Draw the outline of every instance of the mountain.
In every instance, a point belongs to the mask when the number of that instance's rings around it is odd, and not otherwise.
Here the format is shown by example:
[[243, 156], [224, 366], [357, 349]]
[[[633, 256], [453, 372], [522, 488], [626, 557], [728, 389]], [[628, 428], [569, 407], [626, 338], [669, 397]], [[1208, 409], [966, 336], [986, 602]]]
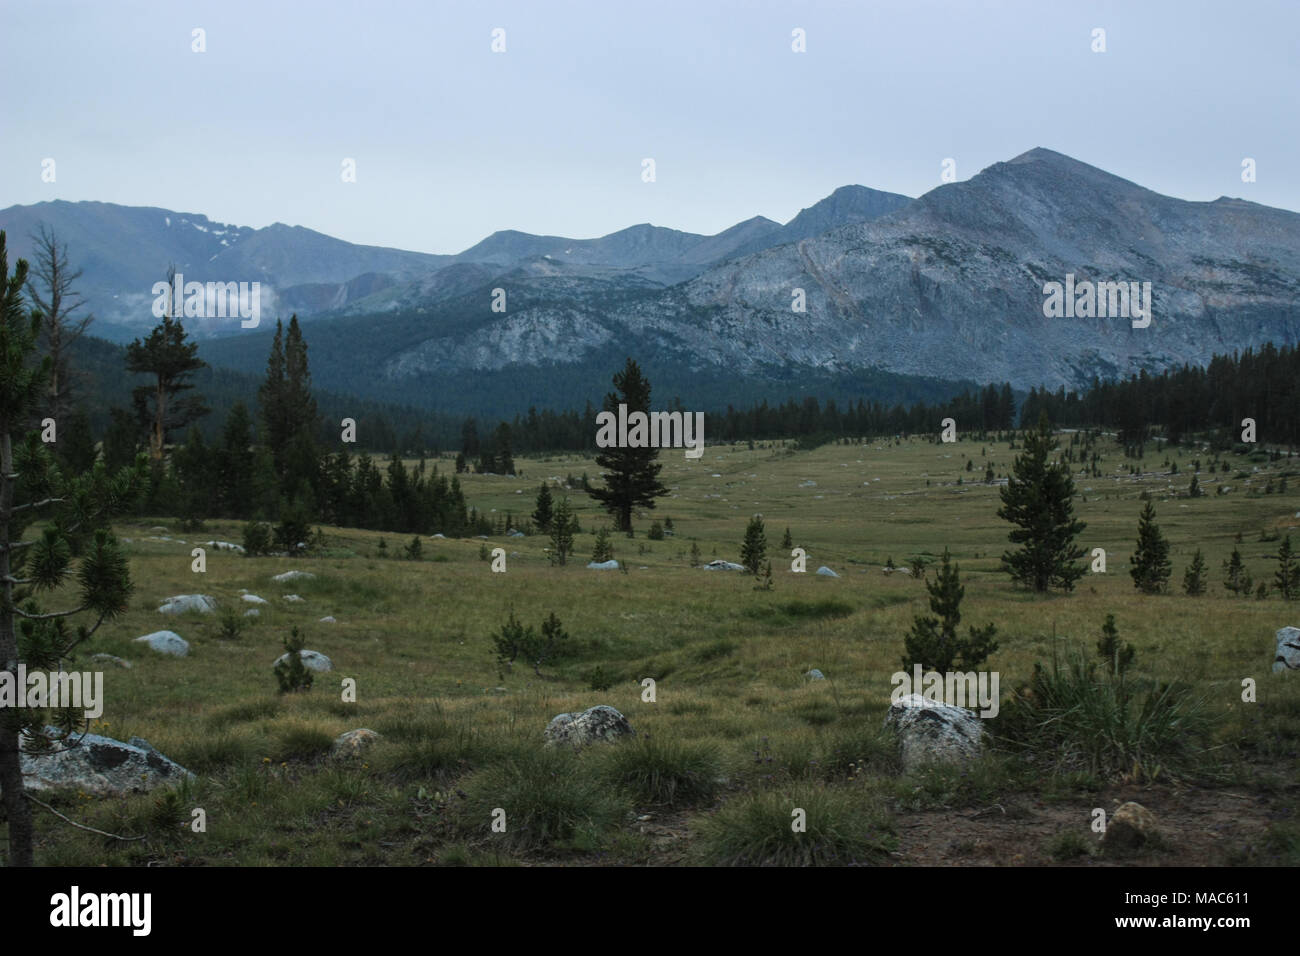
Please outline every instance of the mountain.
[[[1209, 203], [1173, 199], [1048, 149], [1036, 149], [985, 169], [967, 182], [946, 184], [869, 222], [852, 223], [726, 261], [670, 288], [630, 288], [624, 281], [514, 275], [506, 314], [490, 313], [488, 287], [389, 317], [340, 318], [327, 322], [329, 341], [356, 343], [363, 335], [373, 346], [346, 388], [418, 392], [430, 402], [467, 402], [544, 367], [552, 379], [586, 373], [587, 363], [621, 352], [668, 369], [677, 381], [751, 389], [760, 383], [810, 379], [850, 381], [876, 371], [941, 380], [1010, 381], [1015, 387], [1083, 387], [1094, 378], [1159, 370], [1270, 342], [1294, 344], [1300, 335], [1300, 214], [1224, 197]], [[1044, 309], [1046, 283], [1065, 283], [1068, 274], [1089, 282], [1150, 282], [1154, 315], [1148, 328], [1134, 328], [1130, 318], [1047, 318]], [[795, 289], [805, 290], [806, 312], [791, 310]], [[355, 346], [348, 346], [349, 363], [358, 366]]]
[[[0, 228], [7, 232], [11, 258], [32, 258], [31, 235], [44, 223], [69, 247], [70, 262], [84, 273], [76, 286], [97, 318], [94, 333], [115, 341], [128, 341], [152, 328], [153, 284], [165, 278], [167, 264], [174, 263], [187, 282], [260, 282], [261, 314], [270, 317], [297, 312], [304, 320], [327, 314], [386, 312], [430, 306], [496, 280], [549, 274], [570, 279], [620, 280], [628, 289], [670, 285], [688, 279], [733, 256], [786, 240], [783, 226], [758, 215], [710, 237], [641, 223], [596, 239], [538, 236], [512, 230], [497, 232], [457, 255], [435, 255], [353, 244], [301, 227], [278, 223], [259, 229], [226, 225], [197, 214], [96, 202], [57, 201], [0, 209]], [[853, 203], [837, 201], [820, 215], [818, 222], [833, 225], [858, 221], [872, 209], [869, 199]], [[190, 331], [200, 338], [239, 331], [234, 318], [189, 322]], [[811, 209], [824, 207], [847, 189], [881, 197], [893, 195], [847, 186]]]

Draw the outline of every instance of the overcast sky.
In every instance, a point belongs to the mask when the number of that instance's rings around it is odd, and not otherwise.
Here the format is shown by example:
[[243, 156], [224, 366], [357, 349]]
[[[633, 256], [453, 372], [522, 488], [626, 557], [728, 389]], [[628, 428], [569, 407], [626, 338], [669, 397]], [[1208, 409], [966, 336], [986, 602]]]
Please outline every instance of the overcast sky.
[[[757, 214], [784, 222], [840, 185], [855, 183], [916, 196], [939, 184], [942, 160], [953, 157], [958, 180], [1036, 146], [1052, 148], [1169, 195], [1200, 201], [1228, 195], [1300, 211], [1299, 2], [1131, 2], [900, 0], [896, 2], [714, 2], [710, 0], [466, 2], [94, 2], [4, 3], [0, 48], [7, 84], [0, 106], [0, 207], [57, 198], [158, 206], [254, 228], [285, 221], [356, 242], [441, 253], [456, 253], [499, 228], [589, 238], [642, 222], [709, 234]], [[1242, 158], [1257, 160], [1257, 182], [1241, 182]], [[343, 159], [356, 159], [356, 183], [341, 182]], [[505, 29], [506, 52], [491, 52], [493, 28]], [[656, 182], [642, 182], [642, 159], [655, 159]], [[56, 160], [56, 182], [40, 180], [45, 158]], [[795, 28], [806, 31], [806, 53], [790, 49]], [[194, 28], [205, 30], [206, 53], [192, 52]], [[1105, 29], [1105, 53], [1093, 53], [1093, 29]]]

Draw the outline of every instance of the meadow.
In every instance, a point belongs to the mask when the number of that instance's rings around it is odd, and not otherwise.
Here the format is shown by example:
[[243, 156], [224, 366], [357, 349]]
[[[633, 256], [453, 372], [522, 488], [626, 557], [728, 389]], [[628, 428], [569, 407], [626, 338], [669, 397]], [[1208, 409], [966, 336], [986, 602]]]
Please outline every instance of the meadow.
[[[38, 809], [37, 862], [54, 865], [644, 865], [740, 864], [1013, 865], [1295, 865], [1299, 861], [1300, 687], [1294, 674], [1272, 674], [1275, 630], [1297, 622], [1296, 608], [1278, 596], [1240, 598], [1223, 589], [1222, 563], [1237, 546], [1256, 581], [1273, 581], [1277, 540], [1300, 526], [1300, 496], [1280, 489], [1291, 462], [1261, 452], [1223, 454], [1231, 469], [1208, 474], [1209, 450], [1147, 448], [1137, 477], [1113, 440], [1100, 442], [1102, 478], [1076, 475], [1076, 514], [1088, 524], [1078, 544], [1107, 551], [1107, 573], [1086, 573], [1073, 592], [1037, 596], [1015, 586], [999, 566], [1010, 526], [997, 517], [999, 487], [982, 481], [987, 462], [1003, 476], [1017, 453], [1005, 439], [941, 444], [917, 437], [798, 449], [777, 442], [708, 447], [702, 460], [661, 452], [669, 495], [636, 520], [637, 536], [611, 538], [623, 571], [587, 570], [596, 529], [611, 522], [580, 489], [565, 490], [583, 528], [567, 566], [552, 565], [546, 536], [422, 540], [421, 560], [400, 557], [409, 537], [325, 526], [324, 547], [306, 556], [251, 558], [209, 549], [205, 573], [192, 572], [190, 548], [207, 540], [241, 541], [239, 523], [214, 521], [194, 532], [159, 517], [119, 522], [135, 587], [128, 613], [101, 628], [77, 666], [99, 651], [133, 662], [105, 672], [106, 712], [90, 729], [121, 740], [136, 734], [198, 775], [181, 789], [105, 799], [67, 792], [43, 798], [75, 821], [135, 840], [116, 840], [73, 828]], [[1136, 652], [1133, 680], [1179, 682], [1198, 706], [1206, 731], [1191, 750], [1169, 758], [1154, 745], [1123, 768], [1053, 764], [1053, 754], [997, 745], [972, 766], [903, 772], [882, 722], [913, 616], [928, 610], [924, 584], [883, 566], [936, 557], [948, 547], [966, 585], [962, 625], [996, 623], [999, 646], [985, 666], [1000, 673], [1003, 697], [1071, 644], [1092, 655], [1107, 613]], [[467, 499], [480, 510], [527, 519], [540, 482], [599, 472], [590, 458], [520, 458], [523, 477], [461, 476]], [[534, 627], [554, 611], [570, 636], [562, 655], [540, 667], [499, 668], [490, 637], [512, 612]], [[636, 739], [574, 751], [543, 748], [542, 731], [553, 716], [599, 704], [618, 708], [637, 731]], [[1174, 564], [1168, 594], [1140, 595], [1127, 571], [1144, 494], [1152, 500]], [[1156, 813], [1163, 840], [1126, 859], [1104, 852], [1090, 827], [1095, 807], [1109, 811], [1132, 799]], [[280, 695], [270, 668], [292, 626], [335, 665], [306, 692]], [[748, 518], [763, 515], [775, 587], [758, 591], [751, 575], [690, 567], [690, 552], [737, 562]], [[235, 637], [223, 636], [220, 614], [166, 617], [155, 610], [168, 595], [202, 592], [242, 614], [241, 588], [271, 602]], [[192, 644], [188, 658], [152, 654], [133, 638], [171, 628]], [[372, 748], [348, 759], [328, 755], [335, 736], [363, 726], [382, 735]], [[1199, 547], [1207, 559], [1208, 593], [1183, 595], [1182, 573]], [[796, 575], [779, 543], [786, 528], [807, 554], [807, 573]], [[506, 573], [492, 573], [483, 545], [507, 551]], [[650, 521], [668, 517], [675, 533], [649, 541]], [[295, 568], [316, 578], [275, 584], [271, 576]], [[807, 811], [807, 833], [791, 833], [791, 808]], [[1242, 702], [1242, 679], [1255, 679], [1257, 701]], [[1203, 497], [1187, 497], [1196, 458]], [[189, 827], [194, 807], [206, 811], [206, 832]], [[356, 680], [356, 702], [342, 700], [342, 679]], [[489, 827], [495, 809], [505, 810], [506, 832]], [[643, 678], [655, 680], [655, 701], [643, 701]]]

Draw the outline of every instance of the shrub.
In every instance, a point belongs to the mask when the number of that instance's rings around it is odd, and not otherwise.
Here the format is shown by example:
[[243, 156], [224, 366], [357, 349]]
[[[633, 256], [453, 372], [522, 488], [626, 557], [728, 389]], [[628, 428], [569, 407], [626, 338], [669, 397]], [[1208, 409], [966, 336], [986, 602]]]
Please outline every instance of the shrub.
[[[703, 863], [710, 865], [766, 865], [783, 866], [838, 865], [877, 862], [893, 848], [892, 823], [885, 809], [876, 802], [864, 799], [861, 792], [815, 783], [801, 783], [782, 790], [771, 790], [732, 799], [717, 814], [694, 822], [698, 837], [696, 852]], [[794, 832], [795, 810], [803, 810], [806, 817], [805, 832]]]
[[405, 547], [404, 552], [406, 558], [410, 560], [417, 561], [422, 560], [423, 550], [421, 541], [418, 535], [413, 537], [411, 542]]
[[1202, 766], [1206, 753], [1202, 743], [1211, 726], [1202, 704], [1185, 684], [1132, 680], [1109, 671], [1098, 674], [1095, 662], [1089, 662], [1077, 646], [1069, 645], [1062, 654], [1054, 653], [1049, 667], [1037, 662], [1029, 685], [1016, 689], [993, 723], [996, 736], [1005, 745], [1028, 754], [1032, 760], [1049, 762], [1059, 771], [1087, 770], [1095, 775], [1117, 778], [1127, 776], [1151, 780], [1162, 774], [1175, 778], [1190, 775]]
[[[561, 748], [522, 748], [515, 758], [474, 774], [464, 786], [466, 794], [458, 816], [461, 827], [482, 833], [483, 837], [513, 850], [595, 850], [604, 845], [608, 836], [623, 822], [630, 808], [626, 796], [585, 771], [583, 756]], [[493, 832], [492, 824], [498, 810], [504, 811], [505, 832]]]
[[234, 640], [239, 638], [243, 629], [247, 626], [249, 619], [244, 617], [234, 608], [226, 607], [221, 612], [219, 620], [219, 637], [228, 640]]
[[664, 529], [660, 522], [656, 520], [652, 524], [646, 536], [651, 540], [664, 540]]
[[602, 755], [601, 773], [612, 785], [627, 790], [639, 804], [670, 806], [674, 807], [706, 805], [713, 801], [718, 791], [722, 765], [716, 748], [708, 744], [670, 740], [647, 734], [607, 749]]

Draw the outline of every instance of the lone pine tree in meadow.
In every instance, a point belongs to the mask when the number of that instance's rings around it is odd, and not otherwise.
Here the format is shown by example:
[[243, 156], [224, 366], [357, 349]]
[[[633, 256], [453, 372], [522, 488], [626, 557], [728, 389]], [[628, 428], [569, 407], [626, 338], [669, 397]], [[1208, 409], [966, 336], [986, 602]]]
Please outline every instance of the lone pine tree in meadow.
[[1147, 594], [1162, 593], [1171, 574], [1172, 568], [1169, 558], [1169, 544], [1155, 522], [1155, 512], [1152, 502], [1148, 501], [1140, 515], [1137, 548], [1130, 560], [1130, 572], [1136, 588]]
[[1300, 583], [1300, 570], [1297, 566], [1288, 533], [1280, 546], [1278, 553], [1278, 569], [1275, 574], [1275, 586], [1285, 600], [1290, 600], [1296, 596], [1298, 587]]
[[1239, 550], [1235, 546], [1230, 558], [1224, 562], [1224, 570], [1225, 574], [1224, 587], [1229, 591], [1239, 595], [1249, 595], [1253, 586], [1253, 581], [1252, 577], [1246, 568]]
[[1074, 563], [1085, 553], [1074, 541], [1087, 525], [1074, 517], [1072, 499], [1076, 489], [1068, 468], [1062, 461], [1049, 462], [1049, 455], [1058, 447], [1044, 411], [1035, 430], [1026, 434], [1023, 453], [1016, 458], [1007, 485], [999, 492], [1002, 503], [998, 516], [1018, 526], [1009, 535], [1010, 542], [1021, 546], [1019, 550], [1005, 552], [1002, 557], [1002, 567], [1017, 581], [1030, 587], [1036, 592], [1045, 592], [1051, 587], [1072, 590], [1078, 578], [1085, 573], [1084, 567]]
[[553, 514], [553, 499], [548, 485], [544, 482], [540, 485], [536, 499], [535, 509], [532, 515], [533, 522], [539, 533], [549, 533]]
[[[602, 450], [594, 460], [604, 471], [605, 487], [591, 488], [588, 493], [613, 516], [618, 531], [628, 532], [632, 530], [631, 522], [633, 511], [640, 506], [653, 509], [656, 498], [667, 494], [668, 490], [657, 477], [663, 465], [657, 461], [658, 449], [653, 447], [610, 447]], [[634, 360], [629, 357], [623, 370], [613, 375], [613, 384], [620, 394], [608, 393], [604, 400], [604, 410], [617, 415], [619, 404], [625, 404], [629, 414], [638, 410], [649, 415], [651, 387]]]
[[741, 549], [741, 562], [747, 572], [756, 576], [760, 574], [766, 555], [767, 545], [764, 524], [760, 515], [754, 515], [748, 523]]
[[[0, 668], [13, 683], [20, 663], [35, 670], [55, 671], [77, 646], [90, 639], [101, 624], [125, 611], [132, 586], [127, 562], [107, 524], [108, 516], [133, 502], [142, 486], [144, 460], [111, 475], [102, 461], [80, 475], [64, 475], [32, 424], [33, 414], [47, 399], [53, 360], [36, 358], [43, 317], [37, 312], [26, 313], [20, 299], [28, 268], [22, 259], [9, 274], [4, 232], [0, 230]], [[32, 865], [34, 832], [22, 774], [21, 753], [25, 737], [38, 747], [45, 738], [40, 729], [50, 722], [72, 730], [72, 712], [53, 720], [45, 708], [7, 707], [0, 711], [0, 792], [8, 824], [10, 866]], [[73, 581], [76, 589], [64, 595], [75, 607], [46, 611], [35, 599]], [[24, 542], [24, 531], [43, 514], [49, 518], [40, 535]], [[85, 613], [93, 623], [77, 625], [74, 633], [66, 626], [68, 618]]]
[[1183, 585], [1185, 593], [1190, 596], [1199, 596], [1204, 594], [1206, 590], [1206, 566], [1202, 551], [1198, 547], [1189, 566], [1185, 571]]

